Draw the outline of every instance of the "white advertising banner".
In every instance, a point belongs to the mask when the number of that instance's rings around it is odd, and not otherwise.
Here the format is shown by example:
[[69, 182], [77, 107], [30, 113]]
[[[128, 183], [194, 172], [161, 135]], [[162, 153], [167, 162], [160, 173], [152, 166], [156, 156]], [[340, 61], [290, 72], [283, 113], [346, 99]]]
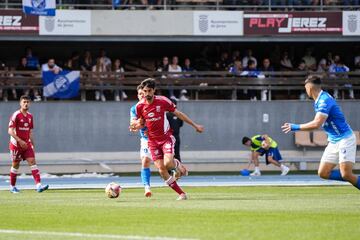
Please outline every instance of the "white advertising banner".
[[243, 36], [243, 11], [194, 11], [193, 16], [193, 35], [216, 36]]
[[56, 10], [56, 16], [52, 17], [42, 16], [39, 17], [39, 31], [40, 35], [53, 35], [86, 36], [91, 35], [91, 11], [85, 10]]
[[342, 15], [343, 21], [343, 35], [346, 36], [359, 36], [360, 34], [360, 11], [343, 11], [343, 17]]

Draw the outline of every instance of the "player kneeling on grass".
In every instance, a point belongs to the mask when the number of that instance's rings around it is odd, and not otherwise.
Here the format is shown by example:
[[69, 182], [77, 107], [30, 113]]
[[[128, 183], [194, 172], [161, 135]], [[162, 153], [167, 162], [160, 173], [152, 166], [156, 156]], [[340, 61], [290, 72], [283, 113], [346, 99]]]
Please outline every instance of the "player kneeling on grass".
[[[309, 76], [305, 81], [305, 88], [308, 96], [315, 101], [314, 108], [316, 113], [314, 119], [309, 122], [301, 124], [287, 123], [283, 124], [282, 128], [283, 132], [288, 133], [291, 131], [311, 131], [323, 127], [324, 131], [327, 133], [329, 142], [324, 152], [319, 165], [318, 173], [321, 178], [340, 181], [347, 181], [360, 190], [360, 177], [353, 174], [353, 165], [355, 164], [356, 152], [356, 138], [350, 126], [346, 121], [345, 117], [335, 99], [328, 93], [321, 89], [321, 79], [316, 76]], [[338, 163], [341, 169], [334, 169], [337, 165]]]
[[[167, 184], [170, 187], [179, 194], [178, 200], [183, 200], [187, 199], [187, 196], [183, 190], [177, 184], [176, 180], [182, 176], [187, 174], [187, 171], [183, 164], [179, 161], [174, 159], [174, 149], [175, 139], [172, 135], [172, 131], [166, 117], [166, 112], [173, 112], [175, 116], [192, 126], [193, 126], [196, 131], [201, 133], [204, 129], [202, 126], [195, 123], [186, 115], [176, 109], [176, 105], [172, 103], [169, 99], [163, 96], [155, 96], [155, 79], [146, 79], [140, 84], [144, 93], [144, 98], [136, 104], [136, 110], [137, 120], [132, 120], [130, 126], [130, 130], [139, 130], [145, 126], [148, 128], [148, 145], [154, 164], [158, 169], [161, 176]], [[172, 177], [169, 173], [168, 170], [173, 172]]]
[[250, 147], [251, 153], [252, 151], [251, 157], [251, 161], [255, 164], [255, 168], [254, 172], [249, 175], [254, 176], [260, 176], [261, 174], [259, 167], [259, 156], [263, 156], [265, 153], [266, 164], [272, 164], [276, 166], [281, 168], [281, 175], [286, 175], [290, 169], [286, 166], [280, 163], [282, 157], [278, 148], [278, 143], [268, 136], [269, 135], [263, 134], [265, 135], [256, 135], [251, 138], [245, 136], [242, 140], [243, 145]]
[[26, 160], [30, 166], [32, 175], [35, 181], [36, 187], [36, 192], [41, 192], [48, 189], [49, 185], [42, 186], [41, 184], [40, 173], [36, 164], [35, 158], [34, 145], [34, 139], [32, 131], [34, 126], [33, 122], [33, 118], [32, 114], [28, 112], [30, 104], [30, 98], [24, 95], [20, 97], [20, 110], [13, 113], [10, 119], [8, 131], [9, 135], [11, 136], [9, 146], [12, 159], [12, 166], [10, 172], [10, 192], [15, 193], [19, 193], [19, 191], [16, 187], [16, 181], [17, 175], [21, 160]]

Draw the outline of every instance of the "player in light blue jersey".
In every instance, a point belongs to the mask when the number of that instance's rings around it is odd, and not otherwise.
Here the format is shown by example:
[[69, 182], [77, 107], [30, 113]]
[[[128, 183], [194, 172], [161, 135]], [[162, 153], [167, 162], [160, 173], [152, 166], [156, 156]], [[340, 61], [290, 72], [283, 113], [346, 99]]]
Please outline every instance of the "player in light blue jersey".
[[[148, 148], [148, 138], [146, 134], [146, 126], [145, 128], [139, 130], [140, 137], [140, 141], [141, 145], [140, 150], [140, 156], [142, 164], [141, 175], [141, 179], [145, 189], [145, 194], [144, 192], [145, 197], [151, 197], [152, 193], [151, 194], [150, 181], [151, 172], [150, 170], [151, 156], [150, 152]], [[136, 109], [136, 105], [135, 105], [131, 107], [130, 114], [130, 122], [137, 119]], [[144, 96], [141, 86], [137, 87], [138, 96], [139, 102]]]
[[[351, 128], [347, 122], [340, 108], [333, 97], [329, 94], [321, 89], [321, 81], [319, 77], [315, 76], [309, 76], [305, 82], [305, 88], [308, 96], [315, 100], [314, 106], [316, 114], [314, 120], [307, 123], [301, 124], [286, 123], [281, 127], [285, 133], [292, 131], [307, 131], [317, 129], [322, 126], [325, 132], [327, 133], [329, 142], [324, 152], [319, 166], [318, 173], [321, 178], [340, 181], [348, 181], [357, 188], [360, 189], [360, 177], [353, 174], [353, 166], [355, 162], [356, 154], [356, 138]], [[340, 168], [339, 170], [333, 170], [338, 163]]]

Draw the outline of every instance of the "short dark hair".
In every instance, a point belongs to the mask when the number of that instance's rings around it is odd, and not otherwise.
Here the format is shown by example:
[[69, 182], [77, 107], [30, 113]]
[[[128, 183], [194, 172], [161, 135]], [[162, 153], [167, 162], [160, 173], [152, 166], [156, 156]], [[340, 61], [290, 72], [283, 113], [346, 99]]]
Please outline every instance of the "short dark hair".
[[30, 101], [32, 99], [27, 95], [22, 95], [20, 98], [20, 103], [22, 100], [26, 100]]
[[305, 84], [310, 83], [317, 85], [321, 85], [321, 78], [319, 76], [313, 75], [311, 75], [307, 77], [305, 81]]
[[250, 141], [252, 140], [248, 137], [244, 136], [242, 140], [242, 144], [245, 145], [245, 143], [249, 141], [250, 139]]
[[140, 85], [142, 86], [142, 88], [148, 87], [149, 88], [155, 89], [156, 85], [155, 79], [151, 78], [146, 78], [148, 79], [143, 80]]
[[137, 86], [137, 91], [144, 88], [143, 87], [141, 84]]

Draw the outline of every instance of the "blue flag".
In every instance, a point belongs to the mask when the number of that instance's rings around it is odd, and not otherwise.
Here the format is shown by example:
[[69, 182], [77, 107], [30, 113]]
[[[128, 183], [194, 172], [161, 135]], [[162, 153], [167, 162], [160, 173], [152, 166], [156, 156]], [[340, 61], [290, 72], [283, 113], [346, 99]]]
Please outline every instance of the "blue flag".
[[121, 0], [112, 0], [113, 9], [114, 8], [115, 8], [121, 5]]
[[55, 16], [56, 2], [56, 0], [22, 0], [23, 4], [23, 12], [26, 14], [36, 15], [51, 16]]
[[78, 96], [79, 92], [80, 84], [80, 71], [69, 71], [63, 70], [59, 74], [55, 74], [50, 71], [46, 71], [42, 72], [43, 88], [43, 93], [45, 97], [50, 97], [66, 99], [67, 98], [72, 98]]

